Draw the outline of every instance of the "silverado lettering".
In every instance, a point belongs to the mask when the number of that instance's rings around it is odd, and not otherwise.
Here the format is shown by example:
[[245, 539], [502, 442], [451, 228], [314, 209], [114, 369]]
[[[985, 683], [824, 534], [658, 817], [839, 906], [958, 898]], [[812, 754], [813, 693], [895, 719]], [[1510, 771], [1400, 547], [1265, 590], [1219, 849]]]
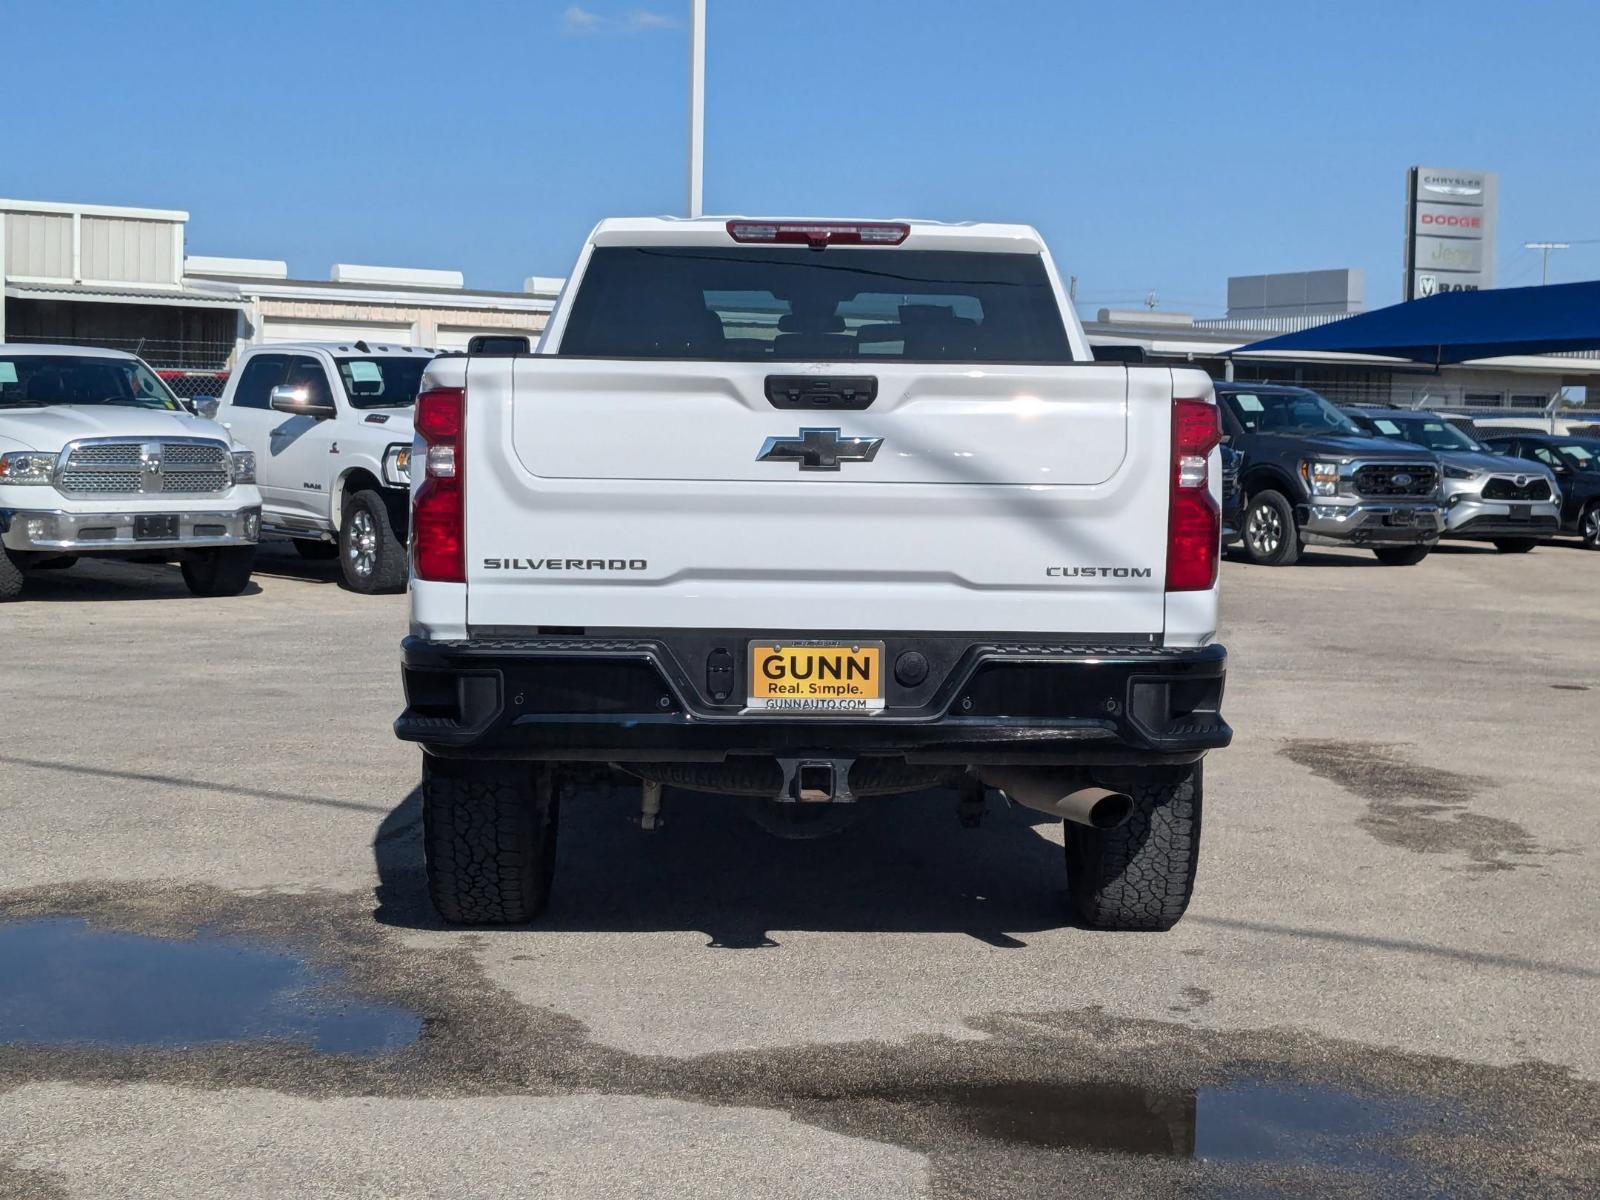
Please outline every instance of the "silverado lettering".
[[556, 559], [550, 558], [532, 559], [487, 557], [483, 560], [484, 570], [536, 570], [643, 571], [649, 567], [646, 559]]

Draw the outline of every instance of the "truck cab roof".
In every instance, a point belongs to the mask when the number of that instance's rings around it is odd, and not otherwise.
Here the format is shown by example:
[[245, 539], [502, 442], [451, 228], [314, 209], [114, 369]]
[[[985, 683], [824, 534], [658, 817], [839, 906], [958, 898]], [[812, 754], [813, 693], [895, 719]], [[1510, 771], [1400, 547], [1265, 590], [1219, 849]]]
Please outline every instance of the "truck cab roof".
[[727, 246], [730, 241], [730, 227], [767, 225], [795, 228], [812, 226], [857, 227], [902, 226], [907, 232], [898, 245], [910, 249], [981, 250], [1038, 254], [1044, 251], [1044, 240], [1035, 228], [1021, 224], [981, 222], [949, 222], [903, 218], [784, 217], [725, 215], [690, 218], [666, 217], [628, 217], [603, 219], [593, 230], [589, 240], [594, 246], [665, 244]]
[[249, 347], [247, 353], [271, 352], [276, 353], [297, 353], [311, 351], [322, 351], [331, 354], [378, 356], [419, 357], [433, 358], [436, 353], [433, 349], [387, 342], [370, 342], [362, 339], [353, 341], [314, 341], [266, 343]]
[[9, 357], [26, 356], [74, 357], [95, 358], [112, 358], [126, 360], [138, 360], [138, 356], [125, 351], [94, 346], [39, 343], [0, 343], [0, 353]]

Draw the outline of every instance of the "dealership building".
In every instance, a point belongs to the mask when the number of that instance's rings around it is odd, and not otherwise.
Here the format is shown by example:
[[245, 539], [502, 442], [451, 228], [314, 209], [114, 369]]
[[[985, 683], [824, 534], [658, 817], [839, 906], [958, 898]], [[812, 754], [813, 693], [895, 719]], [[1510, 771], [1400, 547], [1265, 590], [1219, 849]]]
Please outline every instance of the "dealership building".
[[460, 272], [335, 264], [326, 280], [291, 279], [283, 261], [195, 256], [186, 253], [186, 211], [0, 200], [0, 277], [5, 285], [0, 340], [97, 345], [134, 351], [165, 372], [215, 373], [229, 368], [240, 346], [269, 342], [359, 339], [460, 350], [475, 333], [539, 333], [563, 281], [532, 276], [519, 293], [468, 289]]

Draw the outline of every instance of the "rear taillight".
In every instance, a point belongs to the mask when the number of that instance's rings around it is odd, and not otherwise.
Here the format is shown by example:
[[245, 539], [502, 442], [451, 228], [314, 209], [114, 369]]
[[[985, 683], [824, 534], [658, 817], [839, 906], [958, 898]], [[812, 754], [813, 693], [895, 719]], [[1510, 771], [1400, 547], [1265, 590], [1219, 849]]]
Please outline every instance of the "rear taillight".
[[423, 472], [414, 497], [411, 530], [411, 544], [415, 573], [420, 580], [465, 583], [464, 480], [463, 432], [464, 420], [464, 389], [442, 388], [420, 392], [415, 405], [414, 428], [424, 444]]
[[1208, 590], [1216, 584], [1220, 546], [1220, 512], [1209, 491], [1209, 457], [1220, 441], [1217, 408], [1202, 399], [1174, 399], [1173, 412], [1166, 587], [1168, 592]]
[[734, 241], [742, 243], [799, 244], [821, 249], [831, 245], [899, 245], [909, 236], [909, 226], [902, 223], [819, 222], [775, 222], [731, 220], [726, 224], [727, 232]]

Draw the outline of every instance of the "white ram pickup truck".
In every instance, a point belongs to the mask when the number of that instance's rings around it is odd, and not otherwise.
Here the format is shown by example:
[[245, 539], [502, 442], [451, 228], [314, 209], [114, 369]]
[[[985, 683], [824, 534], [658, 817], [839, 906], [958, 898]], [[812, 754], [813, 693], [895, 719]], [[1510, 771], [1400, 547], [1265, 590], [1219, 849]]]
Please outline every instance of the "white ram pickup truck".
[[1202, 371], [1095, 363], [1039, 234], [1013, 225], [701, 218], [605, 220], [594, 230], [534, 354], [436, 359], [425, 373], [416, 411], [410, 635], [402, 646], [406, 706], [395, 732], [422, 745], [425, 851], [433, 903], [448, 921], [512, 924], [537, 916], [549, 897], [561, 795], [604, 774], [640, 788], [642, 826], [657, 824], [662, 786], [745, 796], [768, 826], [798, 834], [828, 829], [872, 797], [950, 786], [967, 824], [980, 817], [991, 789], [1064, 822], [1067, 887], [1080, 921], [1102, 929], [1169, 929], [1186, 909], [1196, 872], [1204, 754], [1231, 741], [1220, 711], [1227, 655], [1216, 642], [1220, 487], [1219, 426], [1211, 382]]
[[355, 591], [368, 592], [396, 591], [405, 585], [412, 408], [423, 369], [434, 355], [428, 349], [354, 342], [342, 343], [270, 344], [248, 348], [240, 356], [214, 412], [236, 441], [255, 452], [265, 531], [288, 535], [304, 558], [339, 558], [344, 582]]
[[31, 571], [69, 567], [81, 556], [179, 561], [186, 584], [197, 595], [235, 595], [243, 590], [250, 580], [261, 514], [252, 454], [231, 444], [223, 428], [190, 412], [144, 362], [129, 353], [105, 349], [37, 344], [0, 344], [0, 601], [17, 597]]

